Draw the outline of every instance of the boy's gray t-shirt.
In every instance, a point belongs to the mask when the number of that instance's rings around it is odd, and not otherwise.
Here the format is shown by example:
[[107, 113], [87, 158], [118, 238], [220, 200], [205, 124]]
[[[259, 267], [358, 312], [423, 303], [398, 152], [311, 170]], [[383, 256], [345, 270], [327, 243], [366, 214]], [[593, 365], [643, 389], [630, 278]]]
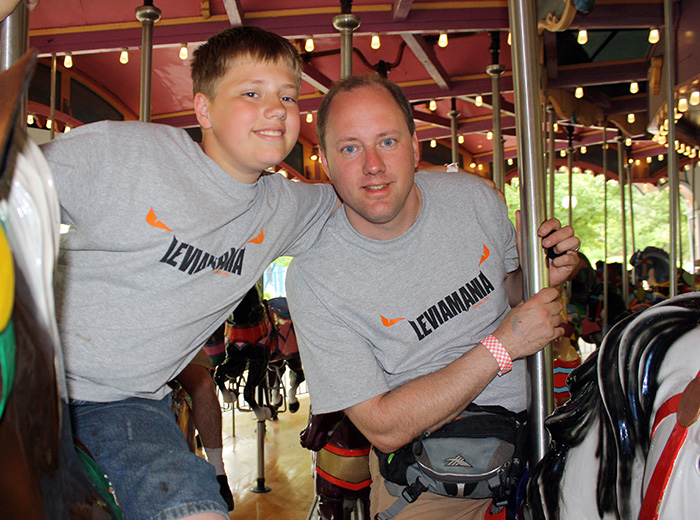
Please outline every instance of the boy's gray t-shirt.
[[262, 274], [265, 267], [278, 256], [301, 253], [312, 243], [337, 200], [332, 187], [291, 182], [278, 175], [264, 175], [254, 184], [241, 183], [228, 176], [184, 131], [163, 125], [134, 122], [103, 122], [80, 127], [42, 147], [53, 173], [61, 207], [62, 223], [71, 225], [71, 231], [63, 236], [56, 278], [57, 317], [64, 351], [70, 397], [77, 400], [110, 401], [131, 397], [160, 398], [168, 392], [167, 382], [179, 373]]
[[[314, 413], [323, 413], [345, 409], [445, 366], [472, 348], [483, 338], [494, 331], [509, 309], [504, 281], [506, 274], [518, 268], [518, 259], [514, 228], [508, 219], [505, 204], [485, 182], [473, 176], [457, 173], [418, 172], [415, 177], [423, 198], [422, 212], [412, 227], [400, 237], [384, 241], [367, 238], [354, 231], [343, 210], [335, 211], [312, 249], [292, 261], [286, 280], [288, 297]], [[498, 404], [517, 411], [525, 408], [525, 362], [519, 359], [510, 373], [494, 379], [475, 401], [480, 404]]]

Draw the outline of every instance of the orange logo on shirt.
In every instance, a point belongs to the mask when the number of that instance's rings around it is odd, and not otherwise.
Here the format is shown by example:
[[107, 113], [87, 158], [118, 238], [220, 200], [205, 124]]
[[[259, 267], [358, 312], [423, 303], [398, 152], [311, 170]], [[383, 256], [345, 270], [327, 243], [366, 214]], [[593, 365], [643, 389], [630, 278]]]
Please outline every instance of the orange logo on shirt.
[[157, 218], [152, 207], [151, 207], [147, 215], [146, 220], [148, 224], [154, 227], [172, 232], [172, 230], [168, 227], [161, 221]]
[[399, 322], [403, 320], [405, 318], [392, 319], [388, 319], [381, 315], [380, 315], [382, 322], [385, 327], [390, 327]]
[[480, 260], [479, 265], [481, 265], [490, 255], [490, 251], [486, 246], [484, 243], [483, 247], [484, 247], [481, 259]]
[[249, 243], [260, 244], [263, 242], [264, 238], [264, 227], [260, 232], [258, 236], [250, 240], [249, 239]]

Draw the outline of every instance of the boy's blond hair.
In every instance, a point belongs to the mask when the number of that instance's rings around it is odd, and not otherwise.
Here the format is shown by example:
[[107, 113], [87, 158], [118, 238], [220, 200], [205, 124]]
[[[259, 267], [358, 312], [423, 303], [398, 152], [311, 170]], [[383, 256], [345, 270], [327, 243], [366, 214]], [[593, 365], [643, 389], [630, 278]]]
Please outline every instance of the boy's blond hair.
[[213, 36], [206, 42], [194, 51], [191, 66], [191, 75], [193, 83], [193, 94], [200, 92], [211, 99], [215, 97], [219, 80], [234, 66], [238, 60], [252, 59], [257, 61], [286, 63], [294, 73], [298, 89], [301, 89], [301, 63], [298, 51], [290, 41], [283, 37], [257, 27], [247, 26], [243, 27], [231, 27]]

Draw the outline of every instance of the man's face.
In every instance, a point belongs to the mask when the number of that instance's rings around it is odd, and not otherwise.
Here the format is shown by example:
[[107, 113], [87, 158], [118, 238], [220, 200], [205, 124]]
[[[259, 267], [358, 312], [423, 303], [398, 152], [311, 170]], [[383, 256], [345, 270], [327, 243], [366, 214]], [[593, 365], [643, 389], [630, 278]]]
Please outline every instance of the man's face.
[[263, 62], [245, 59], [236, 63], [217, 84], [215, 98], [209, 98], [200, 93], [195, 96], [195, 109], [204, 134], [203, 139], [204, 151], [234, 178], [243, 182], [255, 182], [262, 170], [277, 164], [287, 156], [296, 142], [300, 126], [296, 80], [291, 69], [284, 62]]
[[368, 86], [337, 94], [331, 104], [327, 124], [325, 142], [326, 151], [321, 153], [321, 160], [345, 206], [349, 222], [360, 233], [371, 238], [380, 239], [395, 238], [410, 228], [420, 212], [421, 206], [420, 192], [414, 182], [415, 165], [419, 157], [418, 137], [410, 134], [401, 110], [390, 93], [381, 87]]

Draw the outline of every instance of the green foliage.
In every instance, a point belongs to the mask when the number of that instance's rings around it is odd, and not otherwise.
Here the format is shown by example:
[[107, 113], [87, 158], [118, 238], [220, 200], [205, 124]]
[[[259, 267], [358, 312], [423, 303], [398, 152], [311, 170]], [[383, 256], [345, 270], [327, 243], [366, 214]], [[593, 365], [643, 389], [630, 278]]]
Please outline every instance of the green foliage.
[[[604, 259], [605, 215], [605, 198], [607, 198], [607, 262], [620, 262], [623, 256], [622, 237], [620, 184], [614, 180], [609, 180], [607, 184], [607, 196], [605, 196], [603, 176], [584, 173], [573, 173], [572, 194], [576, 201], [573, 211], [573, 226], [582, 244], [581, 249], [594, 266], [596, 261]], [[642, 185], [634, 184], [632, 190], [632, 213], [630, 210], [629, 187], [625, 186], [626, 231], [627, 255], [628, 260], [635, 250], [642, 250], [648, 246], [656, 246], [670, 253], [669, 194], [668, 186], [659, 189], [652, 187], [644, 194]], [[565, 225], [569, 223], [568, 210], [563, 204], [563, 200], [568, 196], [568, 173], [556, 173], [554, 182], [555, 194], [554, 216]], [[689, 269], [689, 247], [688, 222], [685, 203], [680, 201], [681, 223], [678, 232], [682, 241], [681, 250], [684, 268]], [[520, 206], [519, 183], [516, 177], [504, 190], [511, 220], [515, 223], [515, 212]]]

